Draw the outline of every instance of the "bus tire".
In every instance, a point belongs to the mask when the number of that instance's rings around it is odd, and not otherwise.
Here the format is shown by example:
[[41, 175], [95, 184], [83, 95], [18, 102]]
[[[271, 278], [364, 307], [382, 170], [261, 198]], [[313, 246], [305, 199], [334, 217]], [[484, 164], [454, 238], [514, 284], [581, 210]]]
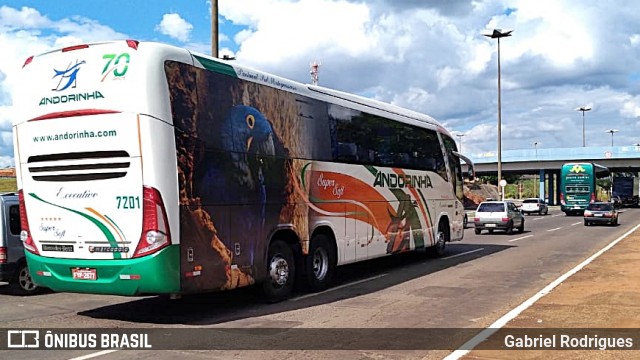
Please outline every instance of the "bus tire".
[[287, 243], [281, 240], [275, 240], [270, 244], [268, 254], [267, 263], [267, 277], [263, 283], [263, 292], [268, 302], [272, 303], [281, 301], [290, 296], [295, 282], [295, 261], [292, 249]]
[[445, 226], [442, 222], [438, 227], [438, 231], [436, 235], [436, 240], [434, 245], [430, 247], [429, 251], [429, 255], [433, 257], [442, 257], [445, 253], [446, 243], [449, 239], [448, 238], [449, 234], [444, 228]]
[[309, 252], [305, 259], [306, 284], [311, 292], [317, 292], [327, 289], [333, 282], [335, 274], [337, 259], [335, 248], [329, 238], [323, 234], [319, 234], [312, 237]]
[[32, 295], [40, 293], [41, 289], [34, 283], [29, 271], [26, 261], [23, 260], [19, 262], [18, 267], [10, 283], [10, 292], [15, 295], [25, 296]]

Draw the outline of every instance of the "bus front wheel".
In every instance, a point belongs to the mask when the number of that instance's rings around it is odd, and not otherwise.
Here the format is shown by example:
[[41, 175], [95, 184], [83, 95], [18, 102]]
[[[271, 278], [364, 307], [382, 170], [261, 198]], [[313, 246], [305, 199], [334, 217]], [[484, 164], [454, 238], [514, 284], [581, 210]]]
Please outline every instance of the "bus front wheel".
[[307, 284], [310, 290], [315, 292], [325, 290], [332, 284], [336, 267], [336, 253], [335, 248], [329, 238], [326, 235], [320, 234], [314, 236], [311, 241], [309, 253], [305, 258], [305, 269]]
[[263, 291], [268, 302], [276, 302], [284, 300], [291, 294], [295, 281], [295, 261], [291, 247], [285, 242], [281, 240], [275, 240], [270, 244], [269, 249], [267, 263], [267, 277], [263, 283]]

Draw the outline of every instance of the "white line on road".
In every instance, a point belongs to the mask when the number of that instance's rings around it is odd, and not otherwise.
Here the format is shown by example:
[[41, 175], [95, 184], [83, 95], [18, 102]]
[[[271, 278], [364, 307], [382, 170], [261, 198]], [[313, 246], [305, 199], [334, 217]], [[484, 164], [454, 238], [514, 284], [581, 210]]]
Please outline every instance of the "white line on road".
[[543, 217], [538, 217], [531, 220], [535, 221], [544, 219], [544, 217]]
[[570, 225], [573, 226], [578, 225], [584, 223], [582, 222], [577, 222]]
[[296, 301], [300, 300], [314, 296], [320, 295], [326, 293], [337, 290], [354, 285], [355, 285], [377, 279], [385, 276], [389, 274], [384, 273], [386, 274], [382, 274], [375, 276], [369, 278], [363, 279], [349, 283], [344, 284], [334, 287], [333, 287], [321, 292], [313, 293], [308, 294], [293, 298], [289, 299], [289, 301]]
[[480, 248], [466, 252], [453, 255], [446, 257], [441, 258], [441, 260], [445, 260], [461, 256], [476, 252], [484, 250], [484, 248]]
[[554, 214], [556, 215], [552, 215], [552, 217], [562, 216], [565, 214]]
[[104, 355], [118, 351], [118, 349], [113, 349], [111, 350], [105, 350], [94, 353], [89, 354], [69, 359], [70, 360], [83, 360], [92, 358]]
[[528, 235], [518, 238], [510, 240], [508, 241], [511, 242], [512, 242], [520, 240], [534, 236], [531, 234], [529, 235]]
[[553, 289], [573, 275], [628, 236], [640, 227], [640, 223], [633, 228], [618, 238], [614, 240], [602, 249], [588, 258], [578, 265], [549, 284], [533, 296], [497, 320], [487, 328], [483, 330], [477, 335], [468, 341], [459, 348], [443, 359], [445, 360], [456, 360], [467, 354], [479, 344], [487, 339], [510, 321], [514, 319], [521, 313], [532, 305], [541, 298], [551, 292]]
[[563, 228], [561, 227], [557, 227], [559, 228], [548, 229], [547, 232], [557, 231], [558, 230]]

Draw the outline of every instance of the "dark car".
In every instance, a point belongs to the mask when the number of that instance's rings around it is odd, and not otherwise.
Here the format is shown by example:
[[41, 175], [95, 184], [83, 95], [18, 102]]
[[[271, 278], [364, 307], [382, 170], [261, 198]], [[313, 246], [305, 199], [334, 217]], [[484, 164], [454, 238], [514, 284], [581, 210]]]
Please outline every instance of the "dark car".
[[32, 280], [27, 264], [24, 252], [23, 244], [20, 240], [21, 225], [18, 198], [16, 194], [10, 193], [0, 194], [0, 281], [8, 282], [12, 292], [17, 295], [29, 295], [37, 293], [41, 290]]
[[613, 203], [607, 202], [596, 202], [588, 205], [584, 213], [584, 225], [587, 226], [594, 224], [599, 224], [618, 225], [618, 211]]

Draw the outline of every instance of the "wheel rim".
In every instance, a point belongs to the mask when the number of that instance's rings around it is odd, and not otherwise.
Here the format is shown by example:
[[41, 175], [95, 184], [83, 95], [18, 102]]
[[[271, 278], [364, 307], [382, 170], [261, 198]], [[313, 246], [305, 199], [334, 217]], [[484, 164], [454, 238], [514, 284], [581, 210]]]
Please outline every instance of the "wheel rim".
[[31, 291], [35, 289], [37, 287], [36, 286], [33, 282], [30, 274], [28, 270], [28, 268], [24, 267], [20, 270], [18, 278], [18, 282], [21, 288], [27, 291]]
[[445, 237], [444, 232], [439, 231], [437, 237], [437, 241], [436, 245], [438, 249], [443, 249], [445, 246]]
[[289, 267], [287, 261], [283, 257], [279, 255], [275, 255], [271, 260], [269, 267], [269, 273], [271, 277], [272, 283], [278, 286], [283, 286], [287, 283], [289, 276]]
[[321, 280], [325, 278], [328, 271], [329, 263], [329, 257], [326, 249], [322, 248], [317, 248], [313, 254], [312, 262], [314, 275], [316, 279]]

